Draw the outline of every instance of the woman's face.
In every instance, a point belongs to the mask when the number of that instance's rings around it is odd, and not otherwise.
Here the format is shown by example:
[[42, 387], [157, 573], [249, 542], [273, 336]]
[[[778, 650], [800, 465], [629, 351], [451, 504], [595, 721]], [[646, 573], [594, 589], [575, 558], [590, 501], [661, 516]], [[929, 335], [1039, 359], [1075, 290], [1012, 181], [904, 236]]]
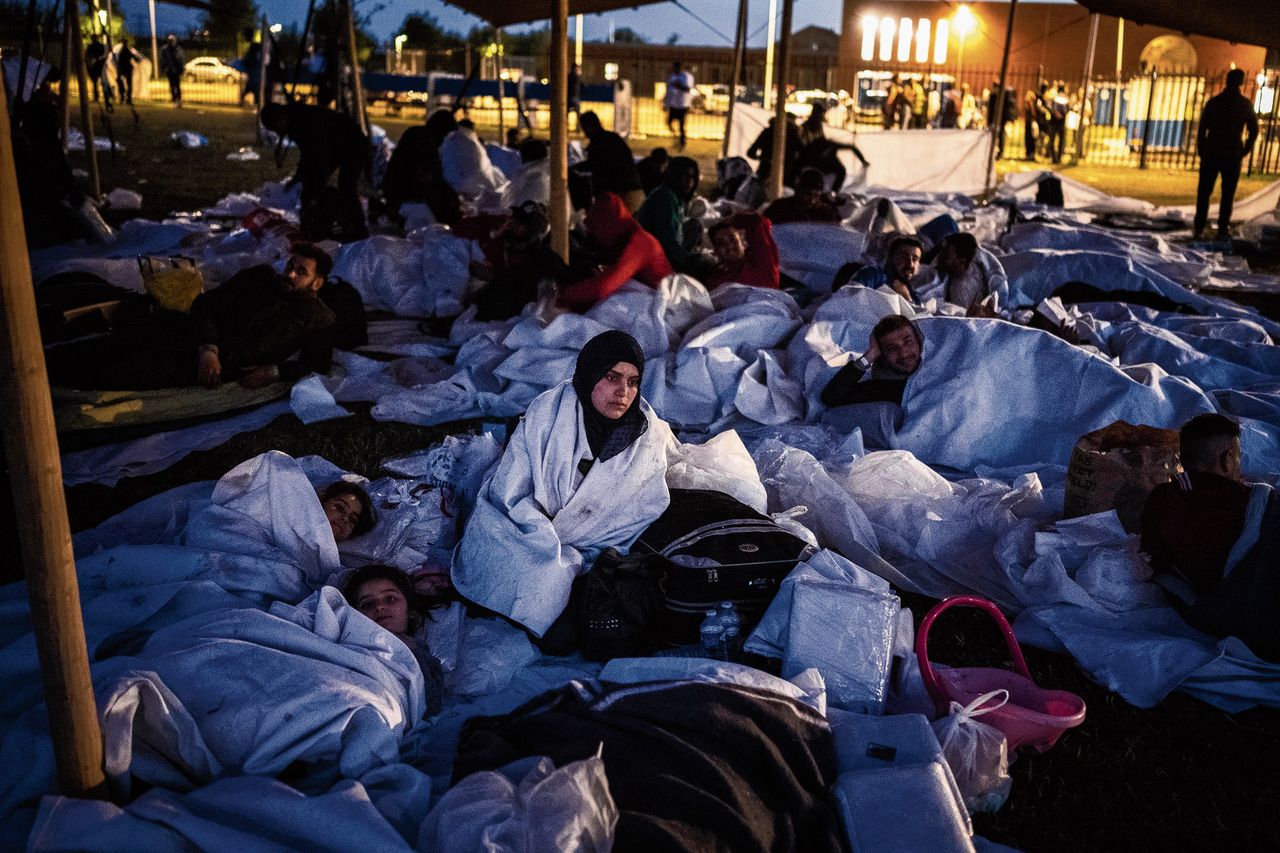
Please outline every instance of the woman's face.
[[323, 501], [322, 505], [334, 536], [335, 542], [342, 543], [351, 537], [362, 515], [362, 507], [358, 498], [354, 494], [342, 493], [331, 497]]
[[394, 582], [386, 579], [375, 579], [363, 583], [357, 593], [357, 609], [385, 629], [397, 635], [404, 635], [408, 633], [409, 614], [408, 601]]
[[625, 362], [618, 362], [595, 385], [591, 394], [592, 405], [601, 415], [615, 420], [621, 417], [630, 407], [638, 394], [640, 382], [640, 372], [636, 366]]

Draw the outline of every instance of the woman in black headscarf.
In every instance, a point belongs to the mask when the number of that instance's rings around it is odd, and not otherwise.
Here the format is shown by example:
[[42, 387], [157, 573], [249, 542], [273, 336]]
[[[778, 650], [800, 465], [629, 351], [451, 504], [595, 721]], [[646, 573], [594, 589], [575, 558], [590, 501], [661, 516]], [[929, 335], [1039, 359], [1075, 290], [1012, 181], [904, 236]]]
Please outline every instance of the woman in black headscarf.
[[483, 486], [453, 560], [452, 579], [460, 595], [523, 626], [540, 639], [566, 607], [574, 579], [588, 570], [605, 547], [625, 550], [670, 503], [665, 481], [668, 450], [676, 444], [670, 430], [638, 393], [644, 366], [643, 354], [636, 340], [624, 332], [610, 331], [594, 337], [580, 351], [573, 376], [533, 400], [498, 465]]

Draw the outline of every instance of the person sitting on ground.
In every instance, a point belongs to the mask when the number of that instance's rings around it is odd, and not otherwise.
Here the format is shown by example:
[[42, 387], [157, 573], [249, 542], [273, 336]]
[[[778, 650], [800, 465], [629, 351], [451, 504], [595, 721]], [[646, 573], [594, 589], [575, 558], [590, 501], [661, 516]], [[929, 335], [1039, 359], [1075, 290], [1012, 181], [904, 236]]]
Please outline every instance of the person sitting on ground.
[[418, 594], [408, 576], [401, 570], [388, 565], [372, 564], [359, 568], [348, 577], [343, 590], [344, 597], [350, 605], [405, 644], [413, 654], [423, 673], [426, 705], [425, 717], [440, 712], [444, 696], [444, 672], [439, 660], [431, 654], [426, 631], [426, 622], [430, 618], [429, 607]]
[[654, 288], [663, 278], [672, 274], [672, 268], [658, 240], [638, 224], [628, 211], [621, 198], [607, 191], [596, 199], [584, 222], [586, 233], [596, 248], [612, 259], [592, 276], [564, 287], [558, 292], [558, 304], [574, 310], [584, 311], [621, 288], [628, 281], [634, 279]]
[[696, 194], [700, 178], [698, 164], [690, 157], [676, 157], [671, 160], [662, 185], [647, 197], [635, 216], [637, 222], [657, 239], [673, 269], [691, 274], [699, 278], [705, 277], [713, 263], [698, 247], [703, 238], [702, 221], [688, 218], [689, 205]]
[[[299, 165], [291, 182], [301, 182], [301, 223], [303, 234], [312, 240], [338, 235], [344, 241], [363, 239], [368, 234], [364, 213], [357, 190], [360, 177], [369, 167], [369, 142], [353, 118], [325, 108], [293, 101], [287, 105], [275, 103], [266, 104], [260, 113], [263, 126], [279, 135], [291, 138], [300, 150]], [[330, 177], [337, 171], [336, 210], [326, 215], [321, 206]], [[336, 220], [336, 234], [329, 233], [333, 223], [329, 220]]]
[[578, 355], [572, 377], [533, 399], [496, 468], [483, 485], [454, 556], [451, 577], [461, 596], [516, 623], [538, 639], [546, 653], [563, 654], [572, 649], [574, 616], [569, 604], [575, 580], [589, 571], [604, 548], [626, 549], [666, 508], [670, 500], [665, 479], [668, 453], [675, 441], [669, 428], [639, 394], [645, 361], [637, 340], [622, 331], [607, 331], [589, 340]]
[[338, 480], [316, 491], [334, 536], [336, 543], [340, 544], [355, 536], [360, 536], [372, 529], [376, 521], [372, 502], [368, 493], [361, 485], [345, 480]]
[[832, 187], [837, 193], [844, 187], [847, 172], [839, 157], [839, 150], [848, 150], [859, 160], [865, 171], [870, 165], [858, 147], [851, 143], [838, 143], [826, 138], [824, 124], [826, 109], [823, 105], [816, 103], [812, 105], [810, 117], [799, 127], [799, 135], [801, 146], [797, 160], [798, 168], [815, 168], [825, 175], [832, 175]]
[[741, 213], [721, 220], [711, 227], [710, 236], [718, 263], [704, 281], [709, 290], [723, 284], [736, 283], [775, 289], [779, 289], [779, 257], [769, 220], [757, 213]]
[[889, 243], [887, 261], [882, 265], [865, 266], [853, 276], [853, 282], [872, 288], [888, 288], [912, 304], [919, 304], [919, 300], [913, 290], [912, 283], [920, 271], [921, 261], [923, 253], [923, 244], [918, 238], [910, 235], [899, 235]]
[[438, 110], [430, 116], [425, 124], [406, 129], [393, 152], [384, 175], [382, 189], [386, 206], [391, 215], [398, 217], [401, 205], [409, 202], [426, 203], [436, 221], [448, 225], [454, 225], [462, 216], [461, 200], [457, 192], [444, 180], [439, 151], [442, 140], [458, 126], [454, 117], [449, 110]]
[[550, 245], [550, 225], [545, 205], [535, 201], [527, 201], [512, 209], [511, 214], [491, 236], [480, 243], [486, 259], [484, 264], [472, 264], [471, 275], [485, 283], [470, 298], [477, 309], [476, 319], [484, 321], [507, 319], [519, 315], [525, 305], [536, 300], [541, 290], [553, 289], [567, 278], [568, 267]]
[[645, 195], [634, 157], [626, 141], [617, 133], [603, 129], [598, 116], [591, 110], [580, 115], [580, 128], [589, 141], [586, 152], [586, 160], [574, 166], [574, 171], [589, 173], [593, 198], [607, 192], [616, 194], [624, 203], [629, 212], [635, 213], [645, 201]]
[[922, 363], [923, 336], [916, 325], [909, 318], [899, 315], [890, 315], [881, 319], [871, 331], [867, 349], [861, 356], [842, 367], [827, 384], [820, 397], [825, 406], [832, 407], [861, 403], [882, 401], [901, 404], [907, 381]]
[[637, 170], [639, 174], [643, 190], [646, 196], [650, 194], [663, 183], [664, 177], [671, 161], [667, 151], [664, 147], [655, 147], [650, 154], [637, 163]]
[[528, 138], [520, 143], [519, 148], [521, 166], [503, 192], [503, 205], [509, 208], [517, 207], [529, 201], [536, 202], [545, 206], [550, 204], [550, 176], [547, 144], [543, 140]]
[[934, 264], [935, 280], [917, 290], [921, 299], [939, 298], [975, 314], [980, 304], [994, 311], [1004, 307], [1008, 299], [1008, 279], [1003, 266], [994, 254], [979, 246], [975, 237], [967, 232], [956, 232], [945, 237]]
[[501, 191], [508, 182], [507, 178], [491, 160], [488, 151], [477, 135], [473, 122], [465, 119], [458, 122], [457, 129], [447, 135], [439, 147], [443, 176], [446, 182], [465, 199], [477, 200], [492, 192]]
[[826, 192], [824, 175], [818, 169], [806, 168], [797, 176], [794, 195], [779, 198], [770, 204], [763, 213], [774, 225], [796, 222], [815, 222], [838, 223], [842, 220], [839, 208], [839, 198]]
[[[1240, 425], [1223, 415], [1212, 413], [1195, 416], [1182, 426], [1179, 436], [1179, 456], [1184, 471], [1150, 492], [1141, 519], [1142, 550], [1149, 555], [1157, 583], [1164, 588], [1171, 603], [1191, 626], [1214, 637], [1237, 636], [1256, 654], [1268, 660], [1280, 660], [1280, 630], [1275, 615], [1280, 596], [1280, 503], [1274, 490], [1264, 485], [1250, 486], [1241, 480]], [[1252, 533], [1242, 539], [1247, 527]]]

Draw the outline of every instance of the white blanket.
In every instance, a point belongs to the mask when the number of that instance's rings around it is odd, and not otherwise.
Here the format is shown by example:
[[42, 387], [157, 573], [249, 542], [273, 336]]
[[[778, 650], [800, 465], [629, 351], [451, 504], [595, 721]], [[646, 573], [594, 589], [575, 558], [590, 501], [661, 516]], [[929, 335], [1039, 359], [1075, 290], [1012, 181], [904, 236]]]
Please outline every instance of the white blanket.
[[567, 381], [534, 399], [502, 458], [483, 488], [454, 558], [453, 583], [465, 597], [514, 620], [540, 637], [564, 610], [574, 578], [590, 568], [596, 556], [606, 547], [626, 548], [666, 507], [669, 499], [664, 477], [668, 449], [673, 441], [669, 428], [642, 399], [640, 404], [649, 428], [623, 452], [605, 461], [596, 461], [584, 479], [577, 466], [580, 459], [593, 458], [582, 422], [581, 405], [571, 383]]

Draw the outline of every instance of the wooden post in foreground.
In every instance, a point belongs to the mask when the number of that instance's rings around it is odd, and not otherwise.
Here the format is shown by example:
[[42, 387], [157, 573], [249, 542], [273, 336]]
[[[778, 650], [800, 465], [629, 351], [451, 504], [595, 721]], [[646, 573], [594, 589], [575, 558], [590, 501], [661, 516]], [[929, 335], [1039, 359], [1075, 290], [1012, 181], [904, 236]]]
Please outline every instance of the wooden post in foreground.
[[775, 199], [781, 197], [784, 185], [786, 130], [788, 119], [785, 107], [787, 98], [786, 83], [790, 68], [790, 43], [794, 0], [783, 0], [782, 22], [778, 36], [778, 59], [776, 65], [776, 86], [775, 121], [771, 170], [769, 190], [769, 197]]
[[356, 114], [356, 119], [362, 133], [367, 137], [369, 133], [369, 128], [365, 105], [362, 79], [359, 64], [354, 14], [354, 0], [346, 0], [346, 38], [352, 73], [353, 101], [353, 108]]
[[567, 262], [569, 258], [569, 213], [567, 147], [568, 141], [567, 100], [568, 46], [567, 32], [568, 0], [551, 0], [551, 22], [550, 63], [551, 85], [550, 118], [550, 201], [549, 217], [551, 229], [551, 248]]
[[733, 116], [736, 103], [736, 91], [741, 80], [745, 55], [747, 32], [748, 0], [739, 0], [739, 7], [733, 60], [721, 155], [722, 158], [728, 159]]
[[1004, 127], [1007, 80], [1011, 43], [1018, 0], [1011, 0], [1003, 49], [999, 83], [999, 96], [991, 130], [991, 137], [983, 197], [989, 200], [995, 169], [996, 150], [1002, 149], [1004, 141]]
[[[73, 9], [68, 2], [64, 10], [63, 23], [64, 35], [62, 47], [62, 74], [61, 87], [62, 97], [60, 106], [61, 130], [62, 145], [64, 152], [68, 149], [70, 122], [70, 89], [74, 64], [72, 40], [73, 28], [78, 22], [72, 18]], [[82, 90], [81, 99], [85, 98], [85, 94]]]
[[0, 258], [0, 424], [12, 482], [22, 556], [27, 578], [30, 606], [61, 792], [70, 796], [99, 796], [104, 786], [104, 751], [91, 680], [63, 487], [59, 453], [19, 198], [5, 92], [0, 86]]
[[263, 15], [260, 22], [260, 33], [259, 72], [258, 87], [255, 96], [257, 103], [258, 123], [261, 127], [261, 117], [262, 109], [266, 102], [267, 96], [274, 96], [274, 87], [268, 87], [267, 78], [271, 60], [269, 56], [270, 44], [269, 26], [267, 16]]
[[76, 67], [80, 94], [80, 109], [82, 128], [92, 187], [92, 197], [95, 202], [100, 201], [102, 197], [101, 182], [90, 103], [90, 91], [84, 55], [83, 40], [80, 30], [80, 17], [78, 0], [66, 0], [68, 21], [73, 33], [72, 43], [74, 63]]

